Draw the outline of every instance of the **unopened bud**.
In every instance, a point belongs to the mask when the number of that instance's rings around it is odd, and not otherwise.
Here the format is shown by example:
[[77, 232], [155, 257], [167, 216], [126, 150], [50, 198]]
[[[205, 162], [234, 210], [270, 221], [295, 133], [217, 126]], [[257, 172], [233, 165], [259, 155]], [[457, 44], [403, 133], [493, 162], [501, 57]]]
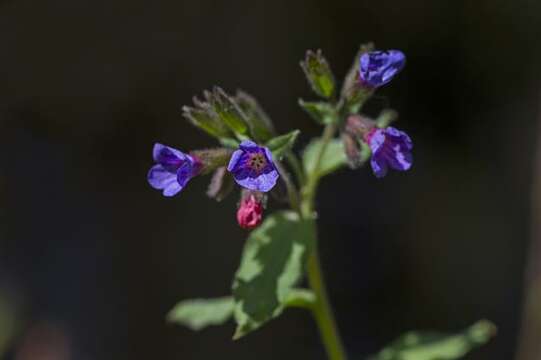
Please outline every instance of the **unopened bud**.
[[312, 87], [313, 91], [318, 95], [324, 98], [331, 98], [335, 91], [335, 81], [334, 76], [327, 61], [322, 54], [321, 50], [314, 52], [309, 49], [306, 53], [305, 59], [300, 64], [305, 74], [308, 81]]
[[247, 190], [242, 192], [238, 210], [237, 211], [237, 220], [240, 227], [244, 229], [252, 229], [258, 226], [262, 222], [264, 206], [265, 196], [262, 192], [252, 191]]

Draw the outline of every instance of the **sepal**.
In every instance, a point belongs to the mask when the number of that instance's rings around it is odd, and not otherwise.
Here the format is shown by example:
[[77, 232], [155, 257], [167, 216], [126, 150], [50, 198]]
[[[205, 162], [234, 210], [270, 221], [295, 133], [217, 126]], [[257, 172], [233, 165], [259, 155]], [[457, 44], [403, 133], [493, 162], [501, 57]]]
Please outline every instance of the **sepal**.
[[248, 128], [246, 121], [246, 117], [239, 106], [236, 103], [224, 90], [217, 86], [215, 86], [212, 93], [208, 92], [209, 91], [204, 92], [205, 98], [212, 107], [214, 111], [220, 118], [236, 135], [241, 137], [247, 134]]
[[220, 167], [225, 166], [231, 157], [233, 150], [226, 148], [216, 148], [210, 149], [195, 150], [189, 153], [200, 162], [201, 166], [201, 174], [207, 174], [215, 170]]
[[238, 89], [235, 99], [238, 105], [243, 112], [252, 136], [257, 142], [265, 142], [275, 135], [274, 127], [272, 121], [254, 97]]
[[269, 140], [266, 145], [271, 151], [273, 155], [276, 160], [281, 160], [287, 151], [291, 150], [300, 132], [299, 130], [294, 130], [286, 134], [275, 137]]
[[372, 94], [373, 90], [361, 86], [359, 79], [359, 60], [362, 55], [374, 49], [374, 43], [361, 44], [351, 67], [345, 78], [341, 92], [341, 99], [347, 113], [352, 114], [358, 113], [362, 105]]
[[375, 120], [376, 124], [377, 127], [381, 128], [385, 128], [389, 126], [392, 122], [396, 121], [398, 117], [398, 113], [394, 110], [390, 109], [384, 109]]
[[327, 61], [322, 54], [321, 49], [314, 52], [311, 50], [307, 50], [304, 61], [301, 61], [300, 64], [313, 90], [318, 96], [329, 99], [334, 95], [335, 89], [335, 79], [333, 74]]
[[194, 126], [204, 131], [208, 134], [218, 139], [232, 137], [232, 134], [229, 129], [219, 118], [208, 103], [200, 101], [197, 97], [193, 98], [194, 107], [184, 106], [182, 109], [182, 115]]

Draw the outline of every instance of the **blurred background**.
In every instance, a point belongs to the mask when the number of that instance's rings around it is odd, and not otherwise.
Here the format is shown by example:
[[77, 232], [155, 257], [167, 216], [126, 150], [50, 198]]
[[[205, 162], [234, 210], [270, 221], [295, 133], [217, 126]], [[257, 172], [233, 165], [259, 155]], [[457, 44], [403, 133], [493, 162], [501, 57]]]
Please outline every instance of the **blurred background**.
[[304, 131], [298, 148], [321, 131], [296, 104], [297, 98], [313, 99], [298, 63], [308, 48], [322, 48], [338, 79], [345, 74], [360, 43], [374, 41], [379, 49], [400, 48], [409, 57], [405, 70], [370, 103], [368, 110], [390, 106], [401, 112], [397, 126], [410, 134], [415, 144], [413, 170], [377, 180], [368, 169], [341, 172], [322, 181], [318, 198], [321, 256], [339, 326], [353, 360], [377, 351], [407, 329], [459, 330], [484, 317], [498, 324], [498, 336], [488, 345], [472, 353], [466, 359], [512, 359], [517, 348], [524, 294], [524, 274], [530, 246], [531, 194], [536, 135], [540, 106], [541, 3], [532, 0], [450, 1], [318, 1], [46, 0], [1, 0], [0, 5], [0, 266], [0, 358], [21, 360], [108, 359], [324, 359], [324, 352], [310, 314], [295, 309], [240, 341], [232, 343], [233, 323], [196, 333], [164, 322], [165, 315], [180, 299], [228, 295], [246, 234], [235, 224], [237, 193], [217, 204], [204, 195], [209, 178], [197, 178], [177, 197], [167, 199], [146, 184], [153, 143], [160, 142], [184, 150], [212, 146], [215, 142], [180, 117], [180, 107], [191, 103], [191, 97], [216, 84], [233, 93], [238, 87], [257, 96], [281, 133], [297, 127]]

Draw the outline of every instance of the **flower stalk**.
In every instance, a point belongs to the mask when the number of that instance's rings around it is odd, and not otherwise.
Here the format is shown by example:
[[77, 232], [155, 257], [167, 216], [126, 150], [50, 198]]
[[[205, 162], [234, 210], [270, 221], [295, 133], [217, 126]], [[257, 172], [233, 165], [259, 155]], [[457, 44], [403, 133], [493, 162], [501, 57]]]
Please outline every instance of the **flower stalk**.
[[[320, 335], [328, 356], [330, 360], [344, 360], [347, 358], [336, 323], [331, 305], [328, 299], [325, 283], [322, 272], [318, 249], [317, 236], [316, 237], [312, 252], [308, 258], [307, 269], [308, 281], [310, 286], [316, 297], [315, 302], [311, 309], [319, 330]], [[325, 127], [321, 138], [322, 144], [316, 158], [316, 162], [312, 172], [306, 176], [308, 176], [306, 184], [302, 191], [301, 212], [301, 216], [305, 218], [311, 217], [314, 210], [314, 201], [318, 183], [320, 178], [319, 173], [320, 164], [326, 149], [329, 143], [333, 138], [337, 128], [336, 123], [330, 123]]]
[[308, 260], [307, 269], [309, 285], [316, 296], [315, 302], [311, 309], [317, 324], [323, 344], [324, 344], [329, 360], [343, 360], [347, 359], [346, 355], [330, 303], [327, 294], [324, 279], [322, 274], [320, 261], [316, 243], [312, 252]]

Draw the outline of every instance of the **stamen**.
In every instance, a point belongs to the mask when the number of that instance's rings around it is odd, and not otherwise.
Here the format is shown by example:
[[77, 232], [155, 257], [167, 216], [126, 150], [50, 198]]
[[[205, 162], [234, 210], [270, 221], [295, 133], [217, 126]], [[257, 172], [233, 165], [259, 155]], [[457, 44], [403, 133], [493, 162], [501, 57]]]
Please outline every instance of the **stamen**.
[[266, 159], [264, 155], [260, 153], [255, 153], [250, 155], [250, 159], [248, 161], [249, 166], [254, 170], [257, 172], [259, 172], [263, 170], [267, 164], [267, 163]]

